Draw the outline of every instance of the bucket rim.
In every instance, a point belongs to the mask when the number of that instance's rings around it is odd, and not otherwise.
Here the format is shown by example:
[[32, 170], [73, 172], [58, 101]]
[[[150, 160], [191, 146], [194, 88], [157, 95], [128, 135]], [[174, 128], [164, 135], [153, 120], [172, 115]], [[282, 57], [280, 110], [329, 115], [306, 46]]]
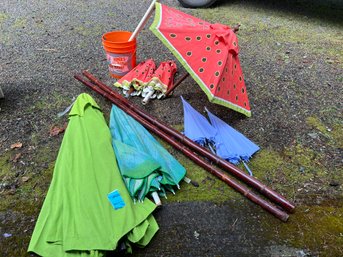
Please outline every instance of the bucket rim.
[[135, 53], [137, 49], [138, 48], [123, 49], [122, 47], [121, 49], [108, 47], [104, 46], [105, 53], [106, 52], [117, 54], [122, 54]]
[[116, 49], [132, 49], [137, 47], [137, 45], [135, 44], [126, 45], [122, 44], [119, 45], [115, 44], [111, 44], [107, 42], [102, 42], [102, 44], [104, 47], [108, 47]]
[[132, 34], [133, 33], [129, 31], [125, 31], [119, 30], [121, 31], [114, 31], [106, 32], [106, 33], [102, 35], [102, 41], [104, 42], [116, 44], [131, 45], [137, 44], [136, 43], [136, 38], [130, 41], [114, 41], [107, 39], [106, 40], [106, 36], [110, 35], [111, 34], [117, 34], [115, 33], [122, 34], [127, 34], [128, 36], [128, 40]]

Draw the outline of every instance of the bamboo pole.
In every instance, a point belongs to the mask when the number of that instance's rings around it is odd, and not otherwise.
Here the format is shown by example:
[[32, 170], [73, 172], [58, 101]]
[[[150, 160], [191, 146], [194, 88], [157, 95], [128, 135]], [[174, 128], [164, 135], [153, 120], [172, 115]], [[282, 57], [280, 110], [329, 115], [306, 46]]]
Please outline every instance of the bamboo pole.
[[145, 127], [167, 142], [175, 148], [180, 151], [187, 156], [193, 161], [223, 181], [231, 187], [243, 195], [256, 204], [260, 206], [267, 211], [279, 219], [285, 222], [288, 220], [289, 215], [285, 212], [279, 209], [260, 197], [251, 191], [243, 185], [234, 180], [224, 173], [205, 161], [197, 155], [191, 150], [165, 133], [154, 125], [146, 120], [131, 109], [128, 109], [126, 105], [122, 102], [89, 81], [87, 81], [79, 75], [75, 75], [74, 77], [81, 82], [96, 92], [100, 94], [109, 100], [131, 116], [139, 122]]
[[266, 197], [275, 203], [279, 205], [289, 212], [293, 212], [295, 208], [294, 204], [290, 202], [282, 196], [270, 188], [265, 185], [255, 178], [249, 175], [234, 165], [221, 158], [209, 151], [205, 148], [197, 144], [190, 139], [185, 136], [178, 131], [174, 129], [153, 117], [124, 98], [118, 93], [110, 88], [105, 84], [87, 71], [83, 71], [83, 74], [90, 80], [98, 86], [107, 93], [116, 98], [120, 100], [126, 107], [126, 109], [130, 109], [137, 113], [144, 118], [159, 128], [166, 133], [174, 137], [200, 155], [205, 157], [237, 178], [257, 190]]

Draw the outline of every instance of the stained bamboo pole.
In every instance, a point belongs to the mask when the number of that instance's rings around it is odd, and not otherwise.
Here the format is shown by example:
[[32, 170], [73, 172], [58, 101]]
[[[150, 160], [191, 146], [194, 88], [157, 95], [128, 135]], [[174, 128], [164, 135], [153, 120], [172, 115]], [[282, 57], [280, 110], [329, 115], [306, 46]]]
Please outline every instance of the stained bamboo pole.
[[174, 137], [200, 155], [205, 157], [237, 178], [257, 190], [266, 197], [273, 202], [279, 205], [287, 211], [290, 212], [294, 212], [295, 206], [285, 198], [255, 178], [249, 175], [234, 165], [221, 158], [209, 151], [205, 148], [197, 144], [190, 139], [185, 136], [178, 131], [174, 129], [153, 117], [147, 113], [143, 110], [139, 108], [123, 97], [87, 71], [83, 71], [83, 74], [90, 80], [98, 86], [107, 93], [121, 101], [126, 107], [126, 109], [130, 109], [137, 113], [142, 117], [150, 122], [159, 128], [166, 133]]
[[119, 100], [103, 90], [96, 85], [86, 80], [79, 75], [75, 75], [74, 77], [81, 82], [93, 90], [106, 98], [116, 105], [139, 122], [145, 127], [167, 142], [175, 148], [180, 151], [187, 156], [193, 161], [197, 164], [205, 169], [223, 181], [238, 192], [240, 193], [256, 204], [260, 206], [267, 211], [279, 219], [285, 222], [288, 220], [289, 216], [287, 213], [279, 209], [275, 206], [268, 202], [251, 191], [248, 188], [231, 178], [226, 174], [210, 164], [201, 158], [191, 150], [184, 145], [165, 133], [153, 124], [149, 122], [135, 112], [131, 109], [127, 108], [128, 107]]

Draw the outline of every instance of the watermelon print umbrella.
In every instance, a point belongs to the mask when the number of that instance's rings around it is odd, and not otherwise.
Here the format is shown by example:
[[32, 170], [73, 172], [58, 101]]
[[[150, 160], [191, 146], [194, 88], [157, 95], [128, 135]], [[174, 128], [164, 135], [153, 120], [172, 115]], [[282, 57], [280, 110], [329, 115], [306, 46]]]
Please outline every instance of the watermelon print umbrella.
[[148, 83], [151, 79], [154, 71], [155, 71], [156, 67], [156, 65], [153, 59], [149, 59], [140, 63], [134, 68], [124, 76], [116, 82], [113, 85], [119, 88], [123, 88], [123, 90], [127, 91], [129, 90], [131, 86], [137, 91], [139, 91], [143, 89]]
[[69, 114], [69, 123], [62, 142], [55, 165], [52, 181], [34, 229], [28, 249], [29, 252], [34, 252], [40, 256], [53, 257], [84, 256], [95, 257], [106, 256], [106, 252], [116, 249], [120, 240], [125, 242], [128, 247], [129, 242], [143, 246], [147, 244], [159, 228], [151, 213], [157, 207], [147, 199], [142, 204], [134, 204], [122, 180], [111, 143], [111, 134], [102, 113], [93, 98], [86, 94], [80, 94]]
[[184, 167], [164, 148], [160, 144], [143, 126], [130, 116], [113, 104], [110, 116], [110, 128], [112, 136], [112, 144], [117, 157], [117, 161], [122, 175], [132, 198], [141, 201], [150, 192], [157, 192], [163, 195], [165, 191], [169, 191], [174, 192], [173, 186], [179, 188], [179, 182], [184, 178], [186, 171]]
[[149, 86], [153, 87], [153, 89], [159, 92], [160, 92], [160, 97], [164, 95], [168, 89], [169, 87], [173, 86], [175, 73], [177, 72], [177, 66], [175, 62], [171, 60], [167, 60], [169, 61], [162, 62], [159, 66], [155, 71], [152, 78], [149, 83]]
[[170, 60], [168, 61], [162, 62], [159, 66], [154, 72], [151, 79], [148, 84], [143, 90], [142, 93], [142, 97], [145, 97], [142, 101], [143, 104], [147, 104], [150, 98], [155, 98], [160, 99], [165, 96], [165, 94], [169, 88], [173, 86], [175, 73], [177, 72], [177, 67], [175, 62]]
[[159, 3], [156, 3], [156, 8], [154, 21], [150, 28], [153, 33], [167, 46], [206, 94], [211, 102], [225, 106], [248, 116], [251, 116], [250, 108], [242, 71], [238, 56], [239, 50], [237, 37], [230, 27], [220, 24], [212, 24]]

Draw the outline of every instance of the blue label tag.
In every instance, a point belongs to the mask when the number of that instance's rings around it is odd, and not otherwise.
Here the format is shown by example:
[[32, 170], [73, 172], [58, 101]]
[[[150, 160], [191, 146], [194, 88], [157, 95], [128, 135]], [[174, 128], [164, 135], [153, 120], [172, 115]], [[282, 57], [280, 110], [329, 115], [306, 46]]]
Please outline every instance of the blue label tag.
[[125, 204], [118, 190], [114, 190], [113, 192], [109, 193], [107, 197], [108, 197], [108, 199], [115, 210], [122, 208], [126, 205]]

